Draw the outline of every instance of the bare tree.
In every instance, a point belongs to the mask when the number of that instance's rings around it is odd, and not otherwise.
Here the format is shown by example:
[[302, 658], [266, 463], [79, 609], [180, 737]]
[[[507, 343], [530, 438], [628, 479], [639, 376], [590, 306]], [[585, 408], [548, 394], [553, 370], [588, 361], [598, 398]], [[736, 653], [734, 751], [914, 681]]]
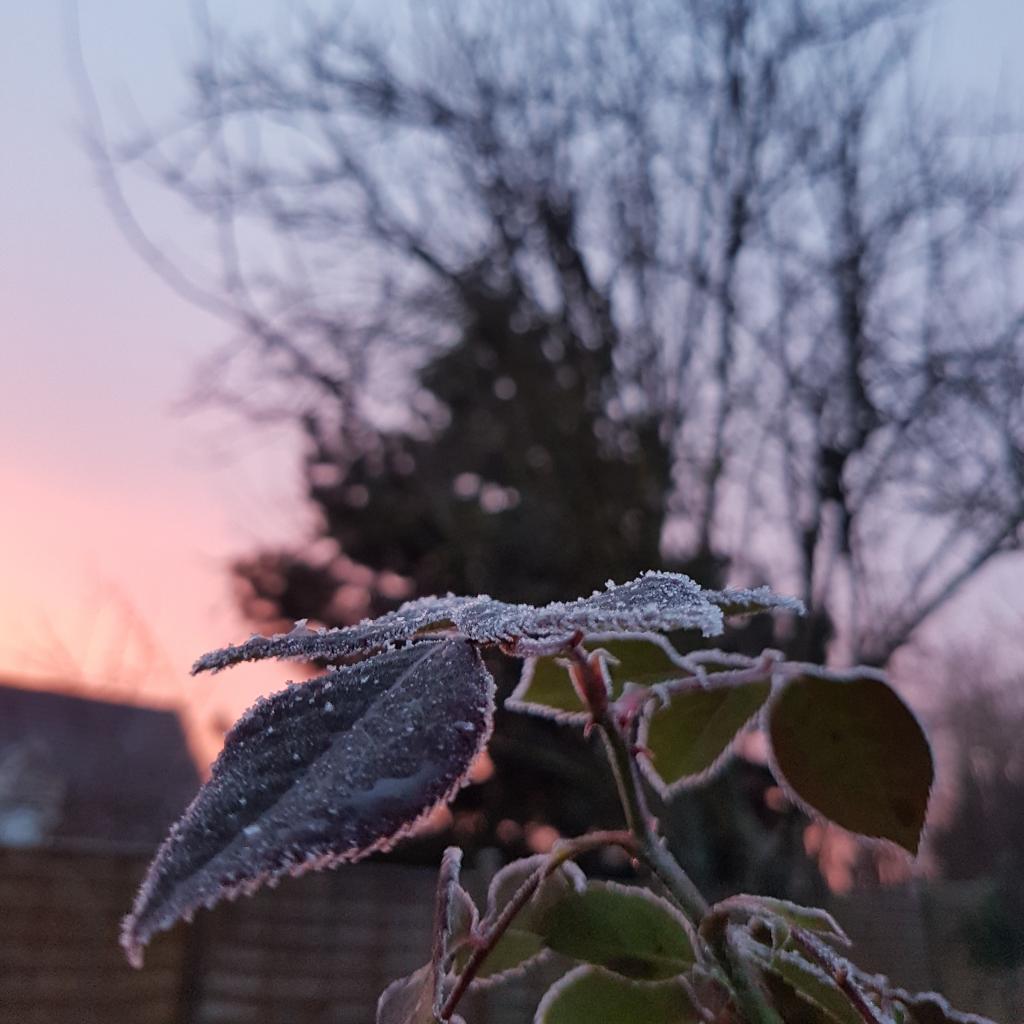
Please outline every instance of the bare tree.
[[[1016, 294], [1018, 173], [994, 129], [965, 130], [916, 97], [913, 70], [917, 4], [741, 0], [537, 2], [409, 5], [370, 29], [353, 14], [297, 15], [288, 38], [228, 38], [204, 18], [205, 44], [181, 118], [115, 149], [107, 180], [129, 231], [166, 277], [232, 324], [232, 341], [202, 373], [208, 397], [300, 423], [308, 440], [308, 487], [338, 554], [267, 553], [240, 567], [251, 595], [287, 616], [345, 617], [335, 598], [357, 564], [405, 578], [416, 589], [490, 590], [538, 600], [669, 558], [706, 579], [764, 580], [801, 593], [812, 612], [788, 646], [816, 658], [835, 637], [834, 657], [883, 662], [987, 564], [1024, 541], [1024, 319]], [[211, 228], [215, 264], [189, 276], [148, 244], [118, 189], [136, 173], [156, 179]]]

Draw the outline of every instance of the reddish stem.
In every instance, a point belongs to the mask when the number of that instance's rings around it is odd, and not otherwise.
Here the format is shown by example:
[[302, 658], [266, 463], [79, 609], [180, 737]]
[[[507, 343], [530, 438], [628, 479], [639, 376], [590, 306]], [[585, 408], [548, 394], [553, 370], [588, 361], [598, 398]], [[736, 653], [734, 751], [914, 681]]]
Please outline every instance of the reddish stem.
[[542, 882], [566, 862], [594, 849], [611, 845], [621, 846], [635, 858], [638, 852], [636, 840], [631, 833], [624, 831], [599, 831], [557, 844], [543, 865], [526, 879], [503, 909], [487, 933], [482, 937], [471, 955], [443, 1007], [440, 1016], [442, 1021], [449, 1021], [458, 1004], [494, 947], [518, 914], [527, 904]]

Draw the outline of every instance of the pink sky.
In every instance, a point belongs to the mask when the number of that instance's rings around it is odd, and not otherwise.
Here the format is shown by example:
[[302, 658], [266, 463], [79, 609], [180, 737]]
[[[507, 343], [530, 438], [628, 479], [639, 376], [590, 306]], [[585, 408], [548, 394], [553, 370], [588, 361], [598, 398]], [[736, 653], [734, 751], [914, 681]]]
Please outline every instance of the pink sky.
[[[112, 222], [75, 135], [77, 110], [64, 56], [59, 5], [31, 4], [7, 7], [0, 20], [0, 65], [3, 69], [5, 156], [0, 165], [0, 235], [4, 240], [0, 278], [0, 495], [0, 674], [47, 684], [53, 679], [145, 700], [193, 702], [204, 719], [212, 711], [231, 717], [281, 673], [248, 673], [217, 687], [190, 682], [186, 670], [195, 654], [246, 632], [233, 608], [225, 566], [231, 555], [273, 538], [294, 537], [303, 520], [293, 439], [270, 433], [246, 440], [226, 417], [177, 413], [198, 358], [220, 337], [220, 324], [181, 301], [132, 252]], [[177, 54], [188, 51], [187, 5], [82, 1], [83, 38], [105, 103], [127, 82], [141, 105], [172, 91]], [[129, 644], [128, 665], [119, 665], [118, 633], [133, 614], [155, 643], [155, 663], [144, 672], [138, 635]], [[178, 247], [189, 242], [174, 225]], [[156, 223], [157, 238], [169, 225]]]
[[[232, 718], [255, 694], [281, 680], [281, 672], [250, 672], [195, 684], [186, 669], [196, 653], [248, 633], [234, 612], [225, 567], [231, 555], [278, 538], [294, 537], [304, 521], [293, 438], [281, 433], [244, 437], [221, 416], [176, 414], [196, 361], [221, 335], [220, 324], [180, 300], [138, 260], [112, 222], [75, 135], [77, 105], [65, 62], [60, 4], [6, 4], [0, 18], [0, 95], [5, 133], [0, 175], [0, 301], [4, 314], [0, 331], [0, 674], [51, 685], [54, 680], [151, 701], [184, 701], [200, 724], [214, 714]], [[190, 48], [189, 5], [175, 0], [79, 0], [84, 49], [102, 101], [116, 124], [128, 92], [142, 111], [168, 109], [178, 89], [178, 69]], [[958, 0], [940, 5], [928, 38], [926, 75], [964, 94], [1019, 96], [1024, 77], [1010, 59], [1024, 47], [1024, 6], [1017, 0]], [[266, 23], [281, 10], [267, 0], [243, 4], [210, 1], [213, 15]], [[156, 205], [143, 211], [157, 239], [172, 239], [178, 251], [189, 246], [188, 232]], [[128, 608], [149, 634], [154, 650], [144, 652], [136, 628], [125, 666], [116, 664]]]

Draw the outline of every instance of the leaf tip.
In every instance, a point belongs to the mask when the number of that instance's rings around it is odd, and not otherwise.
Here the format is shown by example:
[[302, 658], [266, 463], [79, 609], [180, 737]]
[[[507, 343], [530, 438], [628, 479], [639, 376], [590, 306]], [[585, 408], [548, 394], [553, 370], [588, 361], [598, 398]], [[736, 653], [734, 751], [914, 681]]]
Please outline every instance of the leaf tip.
[[146, 940], [138, 935], [136, 929], [137, 921], [134, 913], [124, 919], [119, 941], [130, 967], [140, 971], [144, 965], [144, 949]]

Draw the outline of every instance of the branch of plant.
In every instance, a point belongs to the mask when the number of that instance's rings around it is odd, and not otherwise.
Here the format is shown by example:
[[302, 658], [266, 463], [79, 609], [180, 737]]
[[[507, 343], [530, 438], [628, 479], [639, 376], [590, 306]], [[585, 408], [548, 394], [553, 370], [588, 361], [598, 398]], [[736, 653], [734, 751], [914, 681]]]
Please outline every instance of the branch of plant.
[[[616, 711], [604, 703], [594, 721], [603, 737], [629, 828], [637, 843], [640, 858], [662, 883], [684, 913], [695, 953], [700, 959], [712, 961], [715, 974], [724, 975], [741, 1011], [750, 1024], [784, 1024], [736, 953], [726, 942], [709, 943], [705, 957], [700, 927], [710, 907], [702, 894], [656, 833], [653, 820], [645, 805], [633, 738], [625, 733]], [[746, 668], [728, 673], [732, 685], [769, 678], [778, 662], [776, 652], [769, 652]], [[570, 653], [579, 674], [595, 673], [588, 682], [591, 688], [604, 681], [597, 677], [591, 657], [578, 646]], [[636, 728], [636, 715], [626, 715], [626, 728]], [[679, 680], [681, 684], [691, 684], [691, 680]]]
[[888, 1024], [887, 1018], [868, 1000], [865, 994], [851, 974], [848, 965], [838, 962], [834, 953], [813, 936], [801, 928], [793, 928], [791, 934], [792, 941], [803, 954], [832, 978], [867, 1024]]
[[634, 857], [639, 855], [637, 842], [633, 834], [627, 831], [597, 831], [569, 840], [559, 841], [541, 866], [522, 883], [485, 935], [480, 938], [441, 1011], [441, 1021], [448, 1021], [453, 1015], [458, 1004], [497, 943], [543, 882], [565, 863], [595, 849], [613, 845], [619, 845]]
[[728, 925], [723, 931], [723, 942], [715, 947], [719, 962], [726, 971], [738, 1004], [745, 1020], [751, 1024], [785, 1024], [782, 1018], [769, 1002], [747, 964], [742, 952], [730, 938], [730, 929]]
[[[666, 849], [656, 833], [644, 800], [642, 786], [632, 744], [605, 700], [590, 708], [595, 723], [603, 738], [629, 829], [637, 843], [639, 857], [665, 886], [683, 911], [695, 931], [708, 906], [694, 883]], [[573, 665], [582, 681], [582, 688], [589, 692], [604, 691], [605, 683], [591, 655], [578, 645], [569, 652]]]
[[746, 1024], [784, 1024], [762, 990], [758, 981], [753, 975], [735, 939], [736, 925], [730, 923], [730, 913], [719, 904], [712, 908], [701, 922], [700, 935], [714, 955], [715, 962]]
[[[758, 659], [737, 660], [736, 667], [711, 674], [705, 672], [700, 658], [693, 660], [694, 675], [667, 681], [631, 696], [627, 694], [612, 706], [608, 700], [608, 687], [599, 652], [587, 652], [578, 635], [570, 638], [565, 648], [575, 689], [590, 710], [591, 720], [602, 736], [628, 827], [628, 833], [598, 833], [574, 842], [617, 843], [626, 847], [652, 871], [682, 910], [696, 956], [727, 984], [744, 1019], [753, 1024], [784, 1024], [744, 961], [741, 953], [729, 939], [726, 919], [712, 922], [707, 901], [658, 836], [654, 820], [647, 809], [637, 761], [636, 730], [640, 710], [652, 694], [664, 702], [680, 692], [747, 684], [771, 679], [776, 674], [798, 672], [802, 666], [782, 662], [780, 653], [766, 650]], [[569, 843], [561, 859], [550, 858], [519, 889], [469, 960], [444, 1008], [443, 1020], [447, 1020], [495, 944], [543, 881], [564, 860], [581, 852]], [[826, 969], [847, 994], [867, 1024], [885, 1024], [846, 972], [835, 971], [810, 942], [803, 943], [816, 963]]]

